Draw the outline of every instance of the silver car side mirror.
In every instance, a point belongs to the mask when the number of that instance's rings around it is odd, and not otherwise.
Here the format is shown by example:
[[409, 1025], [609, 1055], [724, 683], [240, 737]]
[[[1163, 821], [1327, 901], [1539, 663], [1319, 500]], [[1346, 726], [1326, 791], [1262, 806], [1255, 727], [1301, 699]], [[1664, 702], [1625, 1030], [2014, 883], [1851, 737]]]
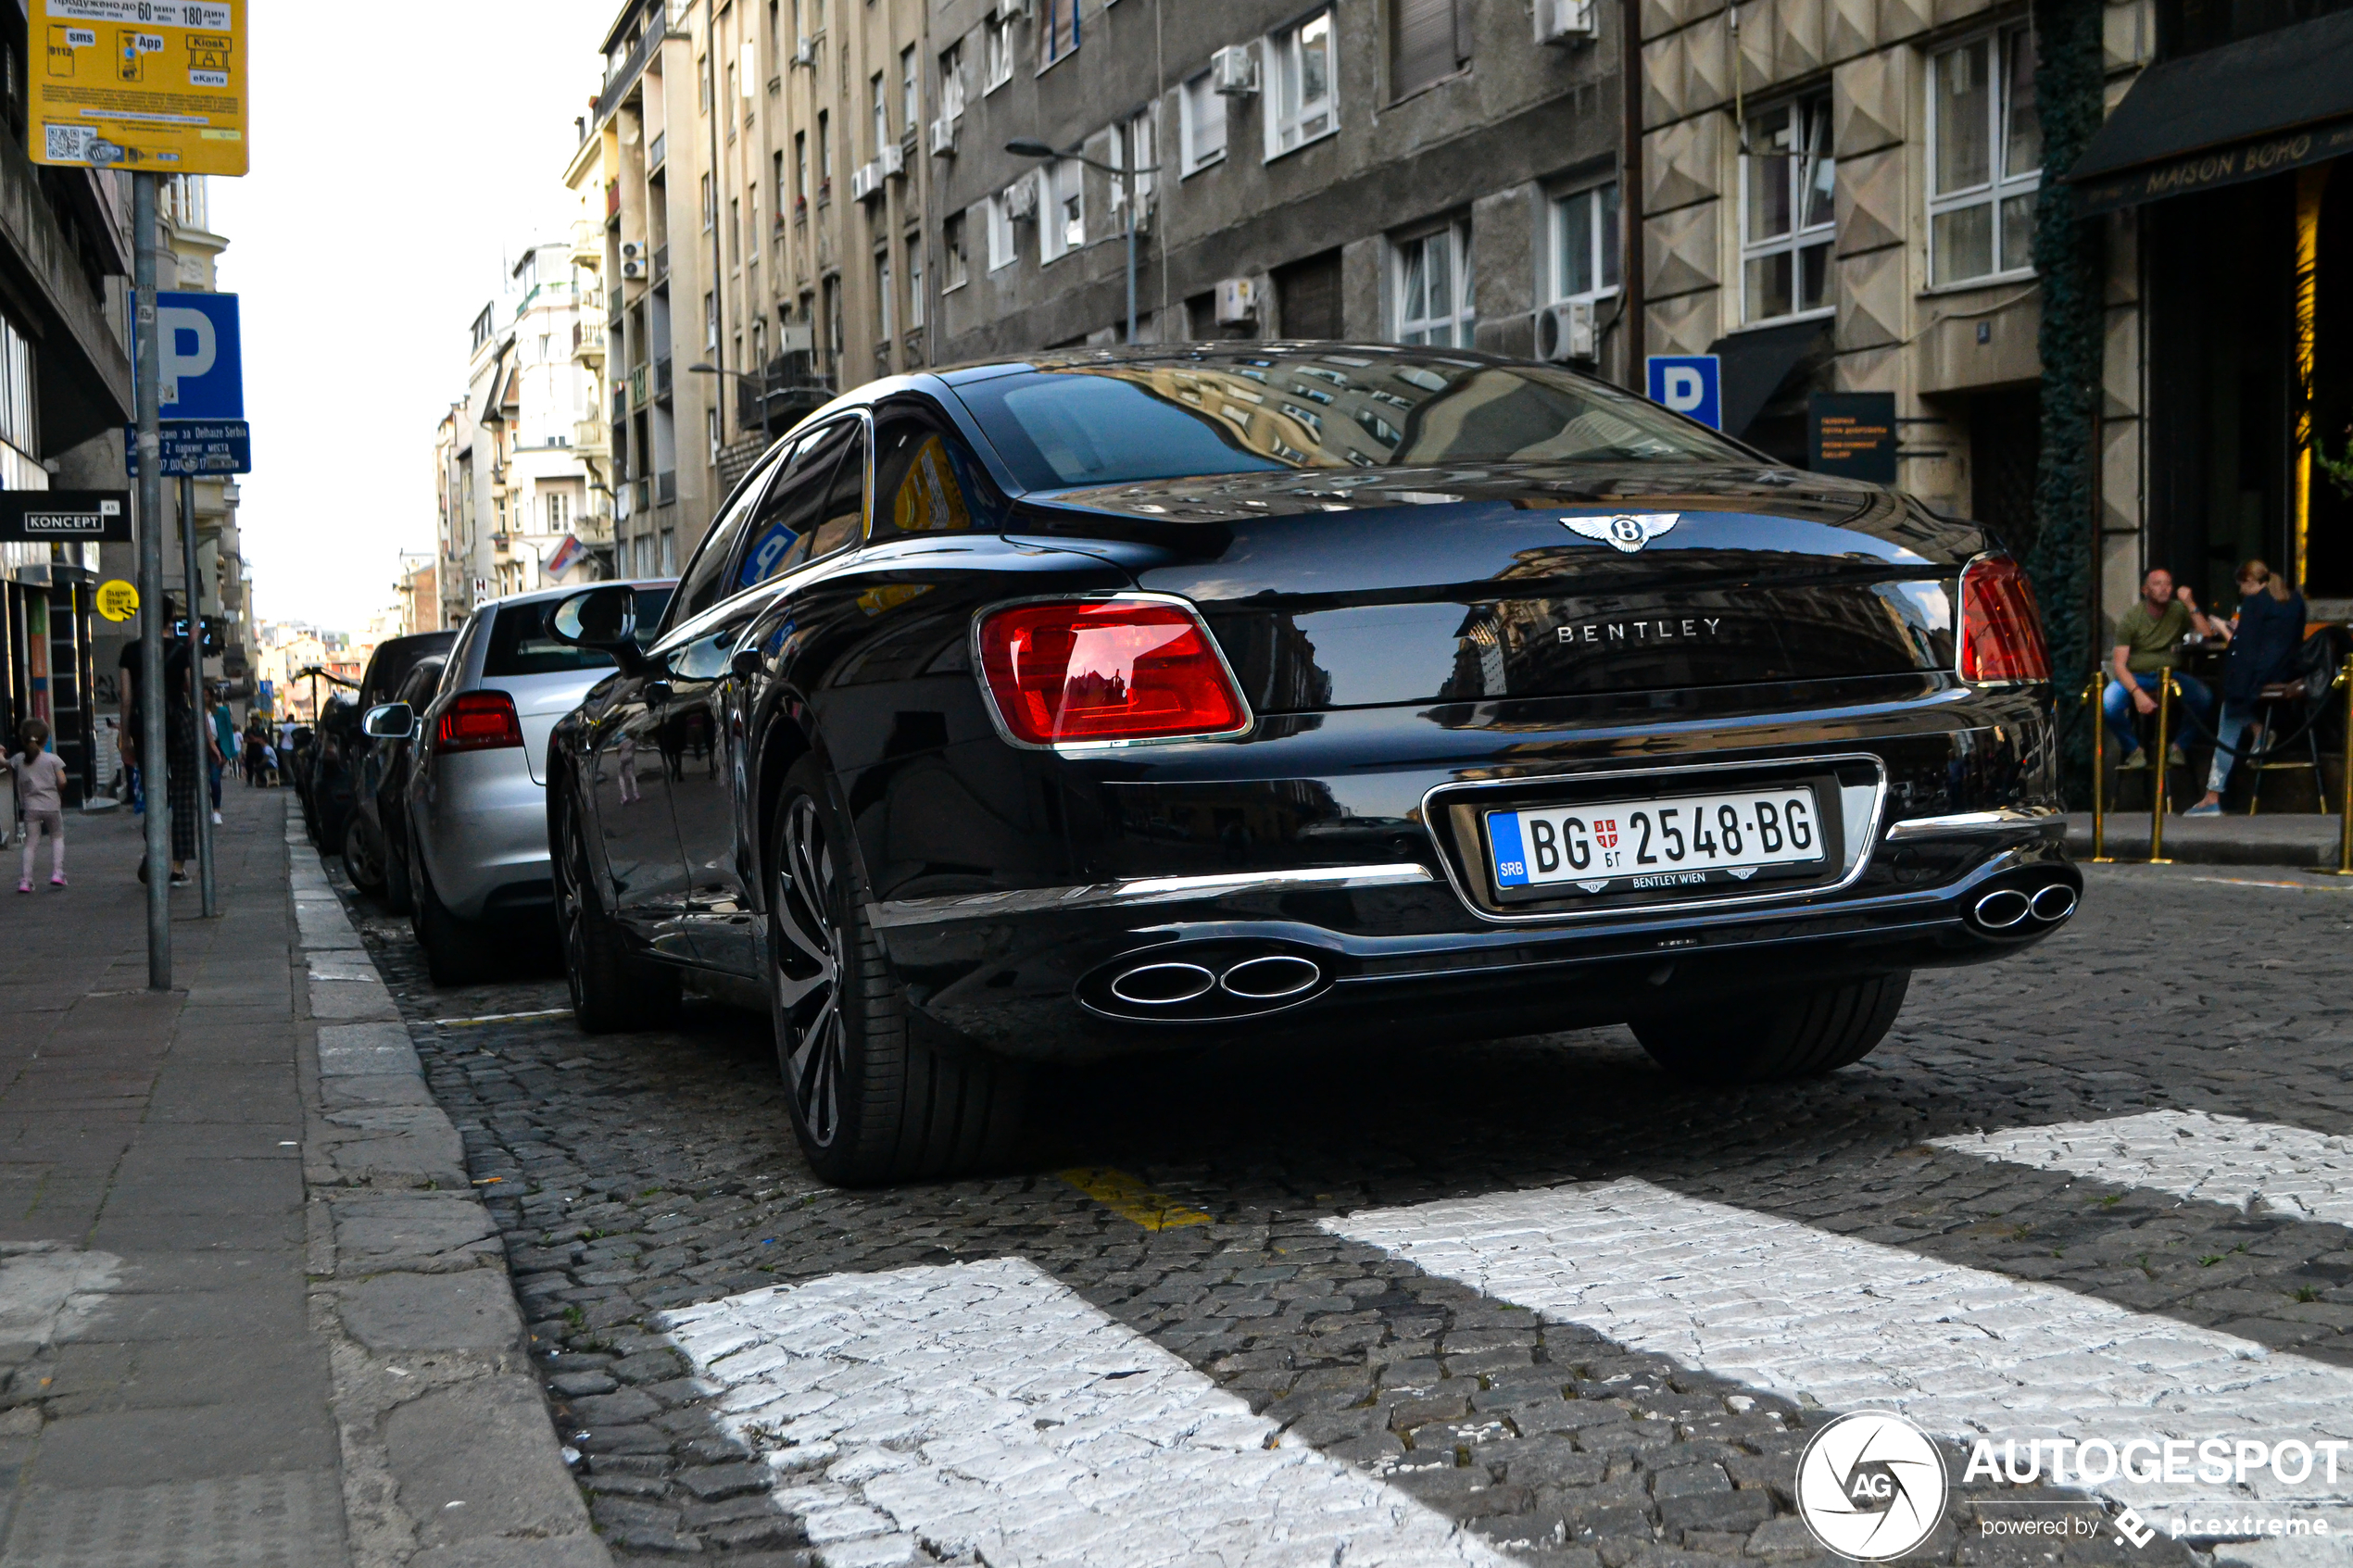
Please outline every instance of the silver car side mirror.
[[361, 728], [364, 734], [371, 738], [398, 739], [408, 738], [415, 730], [414, 711], [409, 703], [395, 702], [371, 708], [362, 716]]

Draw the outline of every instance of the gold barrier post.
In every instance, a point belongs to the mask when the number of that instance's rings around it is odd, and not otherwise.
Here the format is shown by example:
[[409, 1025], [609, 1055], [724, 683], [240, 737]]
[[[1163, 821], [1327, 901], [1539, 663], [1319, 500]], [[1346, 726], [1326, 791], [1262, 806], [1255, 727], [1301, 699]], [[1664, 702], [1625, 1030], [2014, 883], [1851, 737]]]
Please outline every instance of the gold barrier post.
[[2152, 766], [2156, 779], [2153, 798], [2149, 864], [2172, 864], [2162, 853], [2163, 827], [2167, 808], [2170, 749], [2168, 724], [2173, 684], [2172, 671], [2169, 667], [2160, 671], [2157, 738]]
[[2094, 768], [2093, 835], [2090, 863], [2109, 863], [2112, 859], [2104, 853], [2104, 747], [2106, 673], [2104, 670], [2096, 670], [2085, 698], [2092, 706]]
[[2332, 684], [2341, 684], [2347, 689], [2347, 714], [2340, 790], [2340, 853], [2338, 864], [2333, 868], [2315, 868], [2323, 874], [2353, 875], [2353, 654], [2349, 654]]

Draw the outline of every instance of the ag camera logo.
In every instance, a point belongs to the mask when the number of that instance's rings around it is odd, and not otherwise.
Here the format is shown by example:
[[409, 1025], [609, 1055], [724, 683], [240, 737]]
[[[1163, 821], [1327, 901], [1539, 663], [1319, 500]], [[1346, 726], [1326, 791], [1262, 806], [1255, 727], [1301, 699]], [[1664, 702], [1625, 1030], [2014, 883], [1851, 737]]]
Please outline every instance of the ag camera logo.
[[1903, 1417], [1885, 1411], [1863, 1411], [1839, 1417], [1818, 1431], [1807, 1444], [1799, 1460], [1795, 1496], [1798, 1511], [1810, 1534], [1831, 1552], [1863, 1562], [1895, 1559], [1919, 1546], [1939, 1526], [1945, 1511], [1950, 1487], [1943, 1459], [1926, 1434]]

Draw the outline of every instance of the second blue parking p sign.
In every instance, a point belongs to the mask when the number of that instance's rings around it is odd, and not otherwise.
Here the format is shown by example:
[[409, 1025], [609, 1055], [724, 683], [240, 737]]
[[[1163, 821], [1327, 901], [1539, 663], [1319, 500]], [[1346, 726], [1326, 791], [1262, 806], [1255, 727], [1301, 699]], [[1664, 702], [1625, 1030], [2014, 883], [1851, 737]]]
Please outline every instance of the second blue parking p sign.
[[1652, 356], [1647, 358], [1647, 393], [1650, 399], [1671, 410], [1685, 415], [1711, 428], [1721, 429], [1719, 358], [1714, 355], [1691, 356]]

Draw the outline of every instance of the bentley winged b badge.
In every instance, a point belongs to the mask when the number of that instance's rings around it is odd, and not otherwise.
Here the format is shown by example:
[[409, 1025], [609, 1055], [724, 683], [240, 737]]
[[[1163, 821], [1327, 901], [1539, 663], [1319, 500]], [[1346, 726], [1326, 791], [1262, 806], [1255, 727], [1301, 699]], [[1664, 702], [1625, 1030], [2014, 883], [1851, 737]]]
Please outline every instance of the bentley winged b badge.
[[1607, 543], [1623, 553], [1640, 552], [1649, 542], [1673, 529], [1680, 520], [1680, 513], [1658, 514], [1620, 514], [1609, 517], [1561, 518], [1563, 525], [1587, 538]]

